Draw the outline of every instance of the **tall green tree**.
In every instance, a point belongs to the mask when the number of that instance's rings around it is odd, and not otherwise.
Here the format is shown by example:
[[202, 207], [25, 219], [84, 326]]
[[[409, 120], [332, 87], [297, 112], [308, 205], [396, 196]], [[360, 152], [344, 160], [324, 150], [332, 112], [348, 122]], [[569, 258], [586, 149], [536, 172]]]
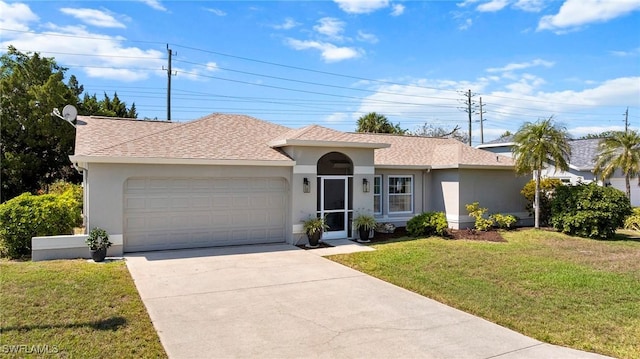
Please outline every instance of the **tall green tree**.
[[519, 174], [528, 174], [533, 173], [535, 182], [534, 212], [535, 224], [535, 228], [540, 228], [540, 183], [542, 168], [543, 170], [551, 160], [553, 162], [556, 172], [558, 169], [564, 171], [568, 170], [568, 161], [571, 151], [569, 143], [569, 137], [566, 129], [555, 124], [552, 117], [546, 119], [540, 120], [535, 123], [528, 122], [523, 125], [514, 136], [514, 145], [512, 149], [515, 161], [516, 171]]
[[52, 108], [61, 108], [67, 104], [76, 105], [78, 101], [78, 92], [83, 90], [73, 75], [67, 84], [63, 81], [67, 69], [57, 65], [53, 58], [42, 57], [37, 53], [23, 53], [9, 45], [8, 51], [0, 57], [0, 120], [2, 125], [0, 131], [1, 141], [1, 202], [25, 192], [34, 192], [58, 180], [77, 182], [81, 179], [73, 168], [68, 157], [72, 153], [75, 139], [75, 130], [70, 124], [51, 115]]
[[96, 94], [90, 95], [85, 93], [83, 98], [78, 104], [78, 113], [81, 115], [91, 116], [89, 115], [129, 118], [137, 118], [138, 114], [134, 102], [130, 108], [127, 107], [126, 103], [120, 100], [116, 92], [115, 91], [112, 99], [105, 92], [103, 100], [98, 100]]
[[638, 184], [640, 187], [640, 134], [636, 131], [621, 131], [611, 133], [609, 137], [603, 138], [599, 143], [594, 172], [597, 175], [601, 175], [603, 180], [610, 178], [618, 168], [625, 176], [626, 194], [629, 199], [631, 198], [631, 178], [638, 177]]
[[406, 133], [406, 130], [401, 128], [399, 123], [397, 124], [393, 124], [388, 120], [386, 116], [379, 114], [375, 112], [372, 112], [367, 114], [360, 117], [357, 122], [357, 127], [356, 132], [386, 133], [397, 134], [402, 134]]

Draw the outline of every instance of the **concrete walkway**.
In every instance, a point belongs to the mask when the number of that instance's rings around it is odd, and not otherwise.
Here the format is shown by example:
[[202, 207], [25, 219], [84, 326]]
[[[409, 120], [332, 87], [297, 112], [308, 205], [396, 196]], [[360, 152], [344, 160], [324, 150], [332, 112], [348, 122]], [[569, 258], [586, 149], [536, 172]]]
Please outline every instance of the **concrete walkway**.
[[278, 244], [140, 253], [126, 255], [127, 264], [163, 345], [171, 358], [462, 358], [602, 358], [602, 356], [546, 344], [333, 262], [319, 256], [329, 253], [366, 249], [355, 244], [326, 249], [305, 251], [289, 245]]

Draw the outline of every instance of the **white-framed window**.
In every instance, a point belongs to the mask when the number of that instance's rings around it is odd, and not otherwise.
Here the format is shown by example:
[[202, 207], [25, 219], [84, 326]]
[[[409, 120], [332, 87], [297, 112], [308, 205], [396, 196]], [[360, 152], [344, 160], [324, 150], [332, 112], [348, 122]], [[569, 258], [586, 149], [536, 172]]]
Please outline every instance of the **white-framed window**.
[[374, 178], [373, 190], [374, 198], [374, 214], [382, 214], [382, 176], [377, 174]]
[[413, 213], [413, 176], [390, 176], [388, 178], [388, 213]]

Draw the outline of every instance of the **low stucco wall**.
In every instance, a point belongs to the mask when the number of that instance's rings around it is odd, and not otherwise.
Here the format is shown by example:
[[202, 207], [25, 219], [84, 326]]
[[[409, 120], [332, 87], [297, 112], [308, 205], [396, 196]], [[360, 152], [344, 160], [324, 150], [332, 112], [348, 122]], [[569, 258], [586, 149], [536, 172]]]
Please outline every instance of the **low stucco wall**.
[[[90, 258], [90, 253], [85, 241], [88, 235], [61, 235], [57, 236], [32, 237], [32, 261], [38, 261], [60, 259]], [[108, 235], [112, 245], [107, 252], [107, 256], [123, 256], [123, 245], [122, 235]]]

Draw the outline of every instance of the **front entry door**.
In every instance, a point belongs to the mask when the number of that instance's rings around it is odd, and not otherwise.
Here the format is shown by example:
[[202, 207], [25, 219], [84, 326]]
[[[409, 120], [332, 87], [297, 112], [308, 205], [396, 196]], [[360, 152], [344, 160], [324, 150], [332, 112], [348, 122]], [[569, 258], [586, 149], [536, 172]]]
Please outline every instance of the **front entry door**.
[[350, 208], [349, 199], [349, 176], [321, 176], [319, 180], [320, 187], [318, 205], [319, 214], [326, 218], [326, 222], [329, 227], [323, 234], [323, 239], [335, 239], [348, 237], [348, 228]]

